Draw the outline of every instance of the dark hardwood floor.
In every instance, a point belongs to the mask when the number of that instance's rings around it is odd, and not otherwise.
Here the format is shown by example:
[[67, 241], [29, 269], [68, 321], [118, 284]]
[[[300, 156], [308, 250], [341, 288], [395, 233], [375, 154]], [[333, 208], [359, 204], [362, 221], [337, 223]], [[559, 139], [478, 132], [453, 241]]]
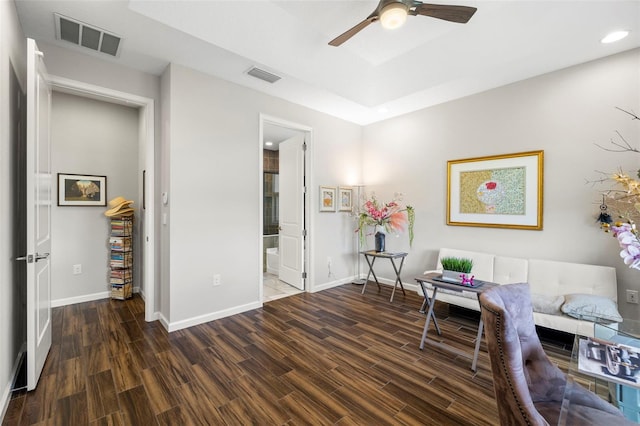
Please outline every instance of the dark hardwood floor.
[[[144, 302], [137, 296], [127, 301], [103, 300], [53, 309], [53, 344], [37, 390], [13, 395], [3, 425], [248, 425], [314, 424], [364, 425], [496, 425], [498, 420], [487, 353], [483, 342], [477, 374], [470, 371], [470, 360], [426, 346], [424, 352], [418, 349], [424, 318], [418, 311], [422, 300], [413, 292], [397, 295], [391, 304], [388, 299], [390, 290], [386, 287], [378, 293], [374, 285], [368, 286], [366, 295], [360, 295], [361, 286], [347, 285], [313, 294], [305, 293], [267, 303], [263, 308], [168, 334], [158, 322], [144, 322]], [[473, 318], [449, 314], [449, 305], [437, 303], [436, 309], [445, 342], [472, 352], [477, 323]], [[570, 352], [560, 346], [547, 345], [547, 352], [565, 371]]]

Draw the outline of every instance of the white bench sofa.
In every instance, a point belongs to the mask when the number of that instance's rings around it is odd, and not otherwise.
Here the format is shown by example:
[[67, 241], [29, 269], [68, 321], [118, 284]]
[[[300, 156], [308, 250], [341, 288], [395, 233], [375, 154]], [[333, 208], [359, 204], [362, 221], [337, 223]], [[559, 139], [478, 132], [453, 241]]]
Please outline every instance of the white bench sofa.
[[[425, 273], [442, 271], [440, 259], [444, 257], [468, 258], [473, 260], [473, 267], [471, 273], [476, 279], [503, 284], [529, 282], [534, 308], [534, 320], [536, 325], [569, 333], [593, 336], [594, 329], [592, 321], [572, 317], [562, 312], [561, 307], [565, 300], [577, 300], [577, 295], [592, 295], [599, 296], [595, 309], [610, 307], [605, 318], [611, 319], [617, 315], [617, 285], [615, 269], [611, 267], [536, 259], [513, 258], [485, 253], [445, 248], [441, 248], [438, 255], [437, 270], [426, 271]], [[439, 289], [436, 300], [478, 311], [479, 307], [476, 294], [469, 292], [458, 292]], [[431, 297], [433, 291], [427, 288]], [[587, 306], [587, 312], [593, 308]]]

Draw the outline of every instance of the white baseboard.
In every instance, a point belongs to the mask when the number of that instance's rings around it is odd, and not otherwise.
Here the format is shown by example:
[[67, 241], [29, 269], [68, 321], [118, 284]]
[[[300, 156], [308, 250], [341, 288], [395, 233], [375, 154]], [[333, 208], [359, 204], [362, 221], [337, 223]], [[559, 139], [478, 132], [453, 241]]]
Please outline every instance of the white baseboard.
[[349, 277], [317, 285], [315, 285], [313, 289], [310, 289], [310, 292], [314, 293], [317, 292], [336, 287], [349, 283], [353, 282], [355, 278], [355, 276], [351, 277]]
[[0, 402], [0, 424], [3, 423], [9, 403], [11, 399], [12, 388], [15, 382], [22, 355], [26, 350], [26, 342], [24, 342], [14, 362], [9, 378], [10, 379], [3, 390]]
[[259, 308], [263, 306], [262, 302], [254, 302], [243, 305], [224, 310], [182, 320], [171, 323], [168, 323], [164, 315], [160, 317], [161, 322], [168, 332], [171, 332], [197, 325], [248, 311]]
[[[419, 291], [419, 285], [416, 283], [409, 283], [403, 280], [403, 286], [406, 291], [412, 291], [417, 292], [420, 297], [421, 295], [421, 291]], [[382, 285], [393, 287], [395, 284], [395, 280], [391, 279], [383, 278], [378, 277], [378, 282]], [[368, 287], [371, 287], [372, 283], [371, 280], [368, 284]], [[373, 281], [373, 285], [375, 288], [375, 281]], [[398, 289], [396, 292], [401, 291], [402, 291]]]
[[157, 312], [159, 313], [156, 313], [161, 324], [168, 332], [169, 330], [169, 322], [164, 316], [161, 312]]
[[160, 318], [162, 317], [160, 312], [153, 312], [149, 317], [149, 319], [145, 319], [146, 322], [150, 322], [158, 320], [162, 319]]
[[111, 292], [107, 291], [97, 293], [90, 294], [68, 298], [52, 300], [51, 303], [52, 308], [59, 307], [74, 304], [109, 298]]
[[[84, 295], [61, 299], [51, 300], [51, 306], [52, 308], [64, 306], [97, 300], [106, 299], [111, 297], [110, 291], [102, 292]], [[135, 287], [132, 289], [133, 293], [139, 293], [144, 301], [144, 293], [140, 291], [140, 287]]]

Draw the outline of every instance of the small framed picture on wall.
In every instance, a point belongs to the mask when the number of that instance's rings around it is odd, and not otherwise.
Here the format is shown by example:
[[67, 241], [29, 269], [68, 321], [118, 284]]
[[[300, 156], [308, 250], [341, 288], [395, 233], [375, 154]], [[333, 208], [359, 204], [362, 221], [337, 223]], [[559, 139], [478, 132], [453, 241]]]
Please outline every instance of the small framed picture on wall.
[[106, 176], [84, 175], [58, 173], [58, 206], [106, 206], [106, 189], [107, 181]]
[[339, 211], [344, 212], [351, 212], [353, 208], [353, 189], [350, 187], [340, 187], [338, 195]]
[[335, 212], [336, 208], [336, 187], [326, 186], [320, 186], [320, 212]]

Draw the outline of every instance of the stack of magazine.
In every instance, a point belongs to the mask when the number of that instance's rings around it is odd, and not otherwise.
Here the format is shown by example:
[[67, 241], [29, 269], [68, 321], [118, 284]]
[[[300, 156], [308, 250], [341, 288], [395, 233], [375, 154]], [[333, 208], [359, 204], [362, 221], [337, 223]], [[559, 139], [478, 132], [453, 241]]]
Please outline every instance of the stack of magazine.
[[579, 371], [588, 375], [632, 387], [640, 388], [640, 340], [623, 338], [624, 342], [618, 342], [589, 337], [579, 339], [578, 367]]

